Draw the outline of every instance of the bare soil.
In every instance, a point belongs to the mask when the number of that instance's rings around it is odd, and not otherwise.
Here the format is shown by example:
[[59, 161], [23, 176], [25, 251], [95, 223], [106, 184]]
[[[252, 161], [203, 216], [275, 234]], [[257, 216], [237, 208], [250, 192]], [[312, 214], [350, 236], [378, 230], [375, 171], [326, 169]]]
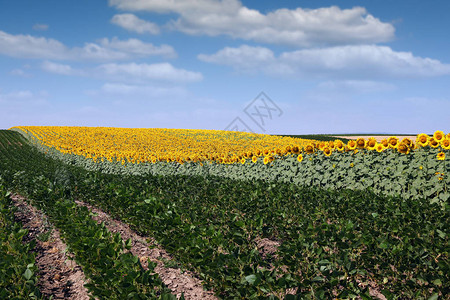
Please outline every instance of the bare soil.
[[[22, 196], [15, 194], [11, 196], [14, 206], [18, 208], [15, 214], [16, 220], [21, 222], [24, 228], [28, 229], [28, 233], [24, 238], [24, 242], [28, 242], [32, 240], [36, 240], [36, 247], [32, 250], [36, 252], [36, 264], [38, 268], [38, 287], [42, 294], [53, 299], [64, 299], [85, 300], [89, 299], [89, 294], [84, 285], [86, 281], [83, 271], [75, 262], [68, 257], [67, 248], [66, 244], [61, 240], [59, 231], [50, 224], [44, 214], [31, 205], [27, 203]], [[49, 236], [44, 239], [43, 236]]]
[[204, 291], [202, 284], [202, 280], [198, 278], [195, 274], [189, 271], [183, 271], [178, 268], [164, 266], [171, 263], [174, 264], [173, 259], [164, 249], [159, 246], [153, 238], [140, 235], [135, 232], [126, 224], [118, 220], [113, 219], [112, 217], [100, 210], [86, 203], [80, 201], [76, 201], [77, 204], [86, 207], [97, 216], [93, 217], [99, 224], [103, 222], [108, 230], [113, 233], [120, 233], [123, 240], [127, 240], [131, 238], [132, 242], [131, 253], [139, 258], [144, 269], [148, 269], [148, 259], [156, 264], [154, 271], [159, 274], [162, 280], [172, 291], [179, 299], [183, 293], [186, 300], [192, 300], [203, 299], [208, 300], [213, 299], [217, 299], [212, 291]]

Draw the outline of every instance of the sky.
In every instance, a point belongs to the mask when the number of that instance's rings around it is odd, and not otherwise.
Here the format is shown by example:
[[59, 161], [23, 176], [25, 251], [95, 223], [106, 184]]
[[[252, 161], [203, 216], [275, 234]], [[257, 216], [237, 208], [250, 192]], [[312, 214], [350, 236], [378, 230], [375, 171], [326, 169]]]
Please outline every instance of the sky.
[[443, 12], [450, 12], [450, 0], [431, 1], [334, 1], [316, 0], [304, 1], [174, 0], [57, 0], [0, 0], [0, 128], [37, 125], [72, 126], [95, 126], [234, 130], [273, 134], [354, 133], [431, 133], [437, 130], [450, 131], [450, 18], [443, 17]]

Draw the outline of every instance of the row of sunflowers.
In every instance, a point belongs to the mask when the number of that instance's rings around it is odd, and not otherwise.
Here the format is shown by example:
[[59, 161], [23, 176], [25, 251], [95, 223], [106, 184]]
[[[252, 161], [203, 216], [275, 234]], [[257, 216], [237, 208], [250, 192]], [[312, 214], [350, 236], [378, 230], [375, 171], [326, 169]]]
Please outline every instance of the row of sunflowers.
[[441, 149], [436, 158], [443, 161], [445, 157], [443, 150], [450, 150], [450, 133], [445, 135], [443, 131], [437, 131], [431, 136], [423, 133], [418, 135], [415, 142], [408, 138], [400, 139], [394, 136], [379, 142], [374, 138], [351, 140], [346, 143], [338, 140], [328, 142], [296, 138], [239, 132], [208, 130], [160, 129], [141, 129], [98, 127], [69, 127], [47, 126], [22, 126], [12, 128], [26, 133], [34, 140], [49, 148], [53, 148], [64, 154], [72, 154], [99, 161], [118, 161], [124, 164], [156, 163], [161, 161], [182, 163], [189, 162], [213, 162], [221, 164], [245, 163], [248, 159], [255, 163], [262, 157], [264, 164], [272, 162], [276, 159], [286, 156], [297, 155], [297, 160], [301, 163], [304, 154], [310, 154], [321, 152], [326, 156], [330, 156], [334, 152], [357, 152], [364, 149], [368, 151], [384, 152], [389, 150], [396, 151], [402, 154], [408, 154], [416, 149], [428, 147]]

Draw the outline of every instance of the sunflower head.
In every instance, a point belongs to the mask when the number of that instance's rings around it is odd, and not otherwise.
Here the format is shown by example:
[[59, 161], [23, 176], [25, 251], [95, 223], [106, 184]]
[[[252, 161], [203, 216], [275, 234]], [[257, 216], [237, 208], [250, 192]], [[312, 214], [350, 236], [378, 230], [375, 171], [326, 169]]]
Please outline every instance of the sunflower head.
[[450, 150], [450, 139], [446, 139], [448, 138], [444, 139], [441, 143], [442, 148], [446, 150]]
[[416, 139], [416, 143], [422, 147], [428, 146], [427, 145], [429, 140], [429, 136], [427, 134], [423, 133], [422, 133], [418, 135]]
[[332, 149], [328, 147], [325, 147], [323, 150], [324, 154], [329, 157], [331, 155], [332, 151]]
[[349, 150], [355, 150], [357, 145], [356, 142], [357, 141], [351, 140], [349, 142], [348, 140], [347, 147]]
[[410, 148], [412, 148], [413, 144], [412, 140], [411, 140], [408, 138], [403, 138], [401, 142], [401, 143], [405, 144]]
[[366, 144], [366, 142], [364, 138], [358, 138], [356, 141], [357, 147], [360, 148], [364, 148]]
[[434, 139], [439, 142], [441, 142], [445, 137], [445, 136], [443, 132], [444, 131], [435, 131], [433, 135]]
[[429, 141], [429, 145], [433, 148], [437, 148], [439, 146], [439, 142], [433, 137], [430, 137]]
[[300, 162], [302, 162], [303, 158], [302, 154], [299, 154], [297, 157], [297, 161]]
[[296, 145], [292, 147], [292, 153], [297, 154], [301, 153], [300, 152], [300, 147], [297, 145]]
[[380, 143], [381, 144], [377, 144], [375, 147], [375, 150], [378, 152], [383, 152], [385, 150], [385, 146], [384, 145]]
[[377, 144], [377, 142], [375, 138], [373, 137], [372, 137], [368, 139], [367, 143], [366, 147], [367, 145], [367, 149], [371, 150], [375, 150], [375, 148]]
[[245, 158], [242, 158], [240, 162], [242, 163], [240, 164], [245, 164], [246, 161]]
[[344, 145], [342, 141], [340, 140], [336, 140], [335, 139], [334, 144], [336, 148], [337, 149], [342, 148], [343, 150], [344, 146]]
[[335, 147], [335, 143], [333, 141], [329, 141], [328, 143], [328, 147], [331, 149], [334, 149]]
[[445, 153], [441, 152], [440, 151], [437, 155], [437, 159], [440, 160], [445, 160]]
[[288, 144], [285, 148], [285, 153], [291, 153], [292, 149], [293, 148], [289, 145]]
[[310, 144], [308, 144], [304, 149], [306, 153], [310, 154], [314, 153], [315, 149], [314, 150], [314, 145]]
[[398, 152], [402, 153], [403, 154], [409, 154], [410, 150], [410, 149], [407, 144], [403, 143], [400, 143], [397, 148]]
[[252, 162], [255, 163], [256, 163], [258, 158], [256, 157], [258, 156], [253, 156], [252, 158]]
[[265, 156], [269, 155], [270, 151], [269, 149], [265, 149], [264, 148], [263, 153]]
[[398, 147], [399, 141], [397, 137], [393, 136], [390, 136], [388, 140], [388, 144], [390, 148], [395, 149]]
[[390, 147], [389, 146], [388, 140], [387, 139], [383, 139], [381, 142], [382, 145], [386, 148]]
[[268, 164], [269, 162], [269, 157], [267, 156], [265, 156], [263, 162], [264, 164]]

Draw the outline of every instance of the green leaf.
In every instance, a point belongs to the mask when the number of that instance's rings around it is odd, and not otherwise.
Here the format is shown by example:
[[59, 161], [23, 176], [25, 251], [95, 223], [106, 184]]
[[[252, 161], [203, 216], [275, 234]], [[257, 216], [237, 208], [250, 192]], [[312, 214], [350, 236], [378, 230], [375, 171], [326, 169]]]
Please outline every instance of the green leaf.
[[257, 279], [257, 276], [254, 274], [250, 275], [249, 275], [245, 277], [245, 282], [246, 280], [249, 284], [253, 285]]
[[436, 230], [438, 233], [439, 237], [441, 237], [443, 239], [447, 238], [446, 237], [446, 233], [438, 229]]
[[440, 279], [436, 279], [432, 281], [433, 284], [437, 286], [442, 286], [442, 281]]
[[29, 269], [27, 268], [23, 275], [27, 280], [30, 280], [33, 275], [33, 272]]

